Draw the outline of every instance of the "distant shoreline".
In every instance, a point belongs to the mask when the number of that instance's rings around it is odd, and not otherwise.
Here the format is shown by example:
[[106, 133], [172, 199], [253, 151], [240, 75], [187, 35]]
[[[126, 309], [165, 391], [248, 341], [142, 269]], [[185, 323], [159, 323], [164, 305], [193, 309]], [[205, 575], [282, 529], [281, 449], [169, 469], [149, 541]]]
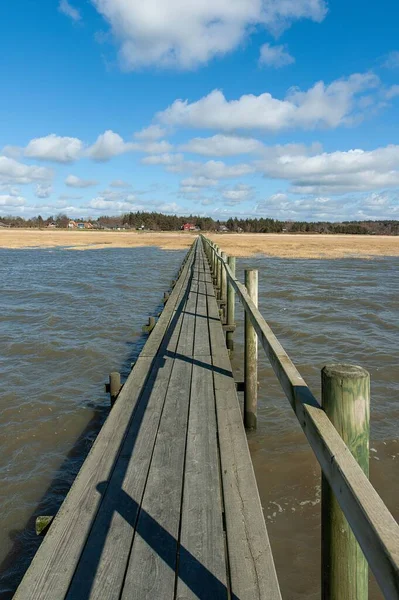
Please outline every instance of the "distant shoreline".
[[[209, 233], [208, 236], [219, 244], [222, 249], [229, 254], [239, 257], [252, 256], [256, 254], [285, 258], [322, 258], [326, 259], [350, 257], [369, 258], [380, 256], [399, 256], [399, 236], [331, 234], [292, 234], [288, 233], [272, 234], [250, 233]], [[75, 250], [156, 246], [166, 250], [181, 250], [190, 246], [197, 233], [178, 232], [98, 231], [75, 231], [51, 229], [34, 229], [0, 228], [0, 248], [16, 249], [64, 247]]]

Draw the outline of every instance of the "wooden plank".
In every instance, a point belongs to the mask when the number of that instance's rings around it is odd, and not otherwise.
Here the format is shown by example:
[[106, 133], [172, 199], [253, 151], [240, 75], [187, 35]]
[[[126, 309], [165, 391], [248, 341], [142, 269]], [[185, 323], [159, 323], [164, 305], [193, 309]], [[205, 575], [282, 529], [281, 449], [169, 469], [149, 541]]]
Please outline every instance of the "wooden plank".
[[181, 313], [182, 325], [175, 355], [169, 347], [166, 353], [175, 359], [152, 459], [129, 562], [123, 586], [122, 598], [150, 599], [173, 598], [174, 594], [183, 479], [189, 400], [190, 396], [192, 365], [191, 357], [193, 345], [198, 284], [198, 253], [196, 251], [192, 268], [192, 274], [185, 305]]
[[198, 598], [227, 599], [228, 595], [222, 515], [222, 504], [220, 482], [212, 369], [211, 358], [201, 356], [201, 367], [194, 358], [190, 405], [182, 512], [176, 600], [187, 600]]
[[177, 564], [178, 537], [179, 531], [188, 412], [191, 382], [192, 363], [180, 360], [175, 360], [161, 421], [142, 505], [138, 521], [131, 555], [123, 589], [122, 600], [134, 600], [173, 599], [175, 586], [175, 572]]
[[164, 360], [157, 359], [150, 379], [141, 398], [133, 421], [123, 445], [122, 450], [107, 486], [102, 492], [104, 497], [101, 506], [89, 535], [66, 598], [72, 600], [103, 599], [119, 599], [137, 518], [148, 471], [174, 359], [168, 358]]
[[281, 596], [270, 545], [247, 441], [230, 362], [225, 346], [223, 332], [218, 315], [218, 308], [211, 284], [208, 283], [208, 302], [210, 337], [211, 344], [219, 442], [228, 550], [232, 597], [242, 600], [280, 600]]
[[249, 316], [263, 347], [304, 432], [337, 499], [386, 598], [399, 598], [399, 526], [358, 464], [275, 336], [267, 323], [248, 295], [244, 286], [234, 277], [227, 264], [222, 263], [229, 279]]
[[[118, 400], [103, 426], [91, 450], [32, 562], [14, 596], [16, 600], [26, 600], [63, 598], [67, 591], [88, 535], [95, 518], [103, 496], [98, 492], [97, 487], [101, 482], [108, 480], [135, 411], [138, 399], [149, 375], [153, 361], [153, 353], [148, 357], [140, 356], [119, 395]], [[165, 318], [157, 323], [151, 337], [151, 342], [155, 353], [158, 349], [153, 342], [155, 335], [165, 333], [169, 321]], [[176, 290], [176, 299], [169, 299], [171, 310], [179, 294]], [[190, 268], [190, 260], [186, 268]], [[182, 278], [187, 274], [183, 271]]]
[[[106, 493], [102, 504], [90, 534], [67, 596], [70, 600], [85, 599], [119, 599], [124, 579], [140, 508], [151, 462], [152, 455], [174, 363], [175, 354], [181, 333], [185, 339], [186, 330], [182, 326], [187, 319], [184, 308], [176, 314], [176, 320], [171, 322], [165, 336], [166, 344], [165, 356], [158, 356], [149, 381], [146, 385]], [[181, 290], [182, 299], [189, 301], [183, 290]]]
[[141, 357], [150, 356], [155, 356], [161, 346], [165, 332], [176, 313], [179, 309], [181, 303], [185, 301], [184, 296], [190, 275], [195, 255], [197, 242], [193, 244], [181, 274], [169, 297], [157, 322], [158, 327], [155, 327], [143, 348], [140, 354]]
[[203, 355], [208, 357], [210, 354], [209, 333], [208, 324], [207, 301], [206, 295], [207, 293], [205, 278], [205, 257], [202, 249], [200, 249], [198, 257], [198, 293], [196, 310], [194, 355], [198, 357]]

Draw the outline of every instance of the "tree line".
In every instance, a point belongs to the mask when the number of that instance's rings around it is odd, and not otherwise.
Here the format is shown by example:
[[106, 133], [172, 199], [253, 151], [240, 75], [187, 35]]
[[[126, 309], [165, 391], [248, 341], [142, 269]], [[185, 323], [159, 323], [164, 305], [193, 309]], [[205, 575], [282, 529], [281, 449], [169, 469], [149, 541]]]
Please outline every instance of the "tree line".
[[[233, 232], [258, 233], [314, 233], [337, 234], [390, 235], [399, 235], [399, 221], [391, 220], [382, 220], [330, 222], [326, 221], [315, 222], [297, 221], [284, 221], [268, 218], [230, 218], [226, 220], [216, 220], [210, 217], [204, 217], [192, 215], [187, 216], [167, 215], [155, 212], [132, 212], [119, 216], [101, 216], [96, 219], [73, 219], [76, 223], [89, 221], [95, 228], [104, 229], [115, 229], [119, 228], [152, 230], [157, 231], [176, 231], [181, 229], [187, 222], [204, 231], [216, 231], [226, 229]], [[16, 228], [45, 228], [50, 226], [60, 228], [67, 228], [70, 220], [66, 214], [61, 213], [55, 216], [50, 216], [45, 219], [40, 215], [27, 219], [21, 217], [9, 216], [0, 217], [0, 225]]]

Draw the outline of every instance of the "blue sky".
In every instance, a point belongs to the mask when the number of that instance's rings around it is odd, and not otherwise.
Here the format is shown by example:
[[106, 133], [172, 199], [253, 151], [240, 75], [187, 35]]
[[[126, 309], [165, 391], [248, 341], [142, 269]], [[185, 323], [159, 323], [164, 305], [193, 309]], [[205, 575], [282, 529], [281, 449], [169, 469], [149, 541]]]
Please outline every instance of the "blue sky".
[[221, 219], [235, 215], [300, 220], [399, 219], [399, 48], [397, 30], [399, 7], [393, 0], [374, 3], [314, 0], [141, 0], [41, 0], [40, 6], [33, 0], [15, 0], [0, 4], [1, 81], [0, 108], [0, 215], [45, 216], [65, 212], [75, 218], [142, 210], [209, 215]]

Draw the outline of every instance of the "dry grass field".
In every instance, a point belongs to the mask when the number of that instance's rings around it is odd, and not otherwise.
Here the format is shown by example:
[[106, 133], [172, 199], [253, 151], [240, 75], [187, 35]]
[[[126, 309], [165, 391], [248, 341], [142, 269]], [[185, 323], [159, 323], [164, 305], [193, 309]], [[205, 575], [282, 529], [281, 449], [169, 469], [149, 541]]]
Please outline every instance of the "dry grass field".
[[[375, 256], [399, 256], [399, 237], [380, 236], [334, 235], [253, 234], [221, 234], [213, 233], [209, 235], [226, 253], [240, 257], [262, 254], [276, 257], [293, 258], [339, 258], [353, 256], [364, 258], [371, 258]], [[176, 232], [98, 231], [38, 230], [0, 229], [0, 248], [42, 248], [63, 247], [76, 250], [154, 246], [167, 250], [183, 249], [189, 247], [197, 234], [192, 233]]]

